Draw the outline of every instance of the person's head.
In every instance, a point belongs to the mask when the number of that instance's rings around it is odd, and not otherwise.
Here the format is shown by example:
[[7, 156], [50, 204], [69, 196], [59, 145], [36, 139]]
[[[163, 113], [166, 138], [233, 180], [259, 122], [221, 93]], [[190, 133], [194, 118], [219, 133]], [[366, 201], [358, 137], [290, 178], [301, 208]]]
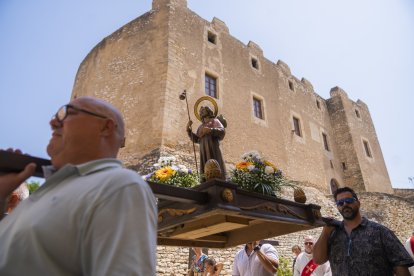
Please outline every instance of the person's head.
[[301, 253], [301, 247], [298, 245], [294, 245], [292, 248], [292, 253], [296, 254], [294, 255], [297, 256]]
[[246, 243], [246, 246], [245, 247], [250, 250], [253, 250], [255, 246], [259, 244], [260, 243], [260, 239], [259, 241], [253, 241]]
[[359, 215], [360, 202], [359, 201], [357, 195], [354, 190], [348, 187], [342, 187], [344, 188], [339, 188], [334, 194], [334, 199], [335, 197], [337, 207], [339, 211], [345, 220], [352, 220]]
[[205, 271], [206, 271], [213, 274], [216, 270], [216, 261], [212, 258], [210, 257], [204, 260], [204, 262]]
[[200, 109], [200, 116], [202, 119], [207, 118], [212, 118], [214, 117], [214, 113], [212, 109], [210, 107], [206, 106], [202, 106]]
[[102, 100], [90, 97], [80, 97], [73, 100], [68, 104], [60, 108], [50, 122], [52, 130], [52, 137], [47, 147], [48, 154], [51, 158], [52, 164], [58, 169], [69, 163], [75, 165], [103, 158], [115, 158], [119, 149], [123, 146], [124, 140], [124, 124], [121, 113], [112, 105]]
[[314, 236], [306, 236], [304, 239], [304, 243], [305, 251], [306, 253], [311, 254], [313, 251], [313, 246], [315, 241], [313, 237]]

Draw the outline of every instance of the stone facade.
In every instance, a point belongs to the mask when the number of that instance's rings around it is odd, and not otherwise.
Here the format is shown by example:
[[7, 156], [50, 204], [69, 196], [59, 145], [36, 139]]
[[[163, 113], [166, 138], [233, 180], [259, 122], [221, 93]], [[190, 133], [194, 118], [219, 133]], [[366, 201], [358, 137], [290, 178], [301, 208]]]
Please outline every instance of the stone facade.
[[[124, 113], [127, 127], [126, 144], [120, 155], [128, 166], [141, 166], [146, 158], [155, 152], [172, 151], [177, 155], [191, 156], [192, 146], [184, 130], [188, 120], [185, 102], [179, 100], [178, 96], [183, 90], [187, 90], [190, 110], [198, 98], [205, 95], [205, 74], [216, 77], [218, 110], [225, 115], [229, 123], [226, 136], [222, 144], [222, 149], [226, 163], [235, 163], [245, 151], [258, 150], [275, 163], [288, 175], [296, 180], [309, 182], [327, 193], [331, 193], [331, 183], [341, 186], [348, 185], [360, 191], [393, 193], [385, 164], [368, 108], [362, 101], [353, 102], [342, 89], [336, 87], [331, 90], [331, 98], [326, 100], [315, 93], [311, 83], [304, 78], [300, 80], [291, 74], [289, 67], [282, 60], [275, 63], [264, 57], [261, 48], [252, 41], [245, 45], [231, 35], [225, 23], [215, 17], [210, 23], [188, 9], [186, 0], [153, 0], [153, 9], [124, 26], [103, 40], [89, 53], [80, 66], [75, 82], [72, 96], [93, 95], [110, 101]], [[261, 102], [263, 114], [262, 120], [256, 117], [253, 110], [253, 98]], [[292, 132], [294, 117], [298, 119], [301, 130], [301, 137]], [[324, 149], [324, 136], [328, 144], [329, 150]], [[371, 157], [367, 156], [364, 142], [369, 149]], [[214, 43], [208, 40], [214, 36]]]
[[[288, 66], [282, 61], [273, 62], [264, 57], [261, 47], [251, 41], [246, 45], [230, 35], [229, 30], [224, 22], [216, 18], [208, 22], [187, 8], [187, 0], [153, 0], [152, 9], [105, 38], [90, 52], [80, 65], [75, 81], [72, 97], [89, 95], [105, 99], [119, 108], [124, 115], [126, 124], [126, 146], [119, 155], [128, 167], [144, 172], [161, 156], [173, 154], [178, 157], [181, 162], [194, 168], [192, 145], [185, 131], [188, 119], [185, 101], [179, 101], [179, 94], [186, 89], [191, 112], [196, 100], [205, 95], [205, 74], [216, 78], [219, 113], [224, 114], [228, 120], [227, 134], [222, 143], [222, 150], [226, 163], [235, 164], [243, 153], [250, 150], [257, 150], [280, 168], [290, 178], [307, 183], [305, 189], [309, 202], [321, 205], [323, 215], [339, 216], [330, 196], [333, 186], [351, 186], [361, 193], [362, 205], [367, 216], [387, 225], [403, 240], [409, 236], [414, 227], [412, 216], [414, 210], [413, 203], [392, 195], [393, 191], [372, 120], [367, 105], [361, 101], [352, 101], [340, 87], [331, 88], [329, 99], [324, 99], [315, 92], [311, 83], [303, 78], [299, 79], [292, 75]], [[157, 275], [185, 275], [188, 262], [188, 248], [158, 247]], [[282, 256], [291, 257], [290, 246], [302, 242], [303, 235], [312, 234], [318, 237], [320, 229], [301, 232], [275, 238], [281, 243], [277, 250]], [[210, 250], [209, 254], [225, 264], [224, 273], [230, 276], [233, 257], [240, 247], [223, 250]], [[263, 119], [255, 117], [253, 99], [262, 103]], [[294, 134], [294, 118], [298, 119], [301, 130], [301, 136]], [[197, 121], [192, 113], [192, 120]], [[328, 144], [326, 149], [324, 137]]]

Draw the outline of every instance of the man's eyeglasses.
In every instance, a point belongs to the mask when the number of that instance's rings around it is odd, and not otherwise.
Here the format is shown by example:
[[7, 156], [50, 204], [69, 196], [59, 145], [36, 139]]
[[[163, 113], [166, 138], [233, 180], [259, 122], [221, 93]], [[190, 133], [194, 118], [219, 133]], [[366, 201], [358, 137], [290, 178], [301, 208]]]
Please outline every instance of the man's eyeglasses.
[[313, 242], [306, 242], [303, 244], [308, 245], [313, 245]]
[[336, 205], [338, 206], [342, 206], [346, 203], [347, 204], [351, 204], [355, 202], [356, 200], [356, 198], [352, 198], [354, 197], [350, 198], [346, 198], [339, 200], [336, 201]]
[[61, 107], [54, 116], [58, 122], [62, 122], [65, 120], [69, 113], [68, 114], [68, 109], [72, 109], [79, 112], [83, 112], [83, 113], [101, 118], [107, 119], [107, 117], [103, 115], [98, 114], [84, 109], [73, 106], [73, 105], [68, 104]]

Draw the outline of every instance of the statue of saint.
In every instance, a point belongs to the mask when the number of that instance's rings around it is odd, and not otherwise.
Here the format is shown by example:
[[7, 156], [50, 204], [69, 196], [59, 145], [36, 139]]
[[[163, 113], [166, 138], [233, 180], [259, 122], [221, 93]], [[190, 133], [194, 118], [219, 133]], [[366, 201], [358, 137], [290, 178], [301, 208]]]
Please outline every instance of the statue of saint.
[[204, 167], [206, 163], [209, 159], [213, 159], [217, 161], [220, 167], [221, 173], [221, 178], [225, 180], [225, 175], [226, 171], [222, 155], [220, 149], [219, 141], [223, 139], [225, 135], [225, 128], [221, 122], [214, 115], [212, 109], [207, 106], [201, 106], [199, 113], [202, 123], [194, 134], [191, 129], [192, 121], [190, 120], [187, 125], [187, 132], [190, 138], [194, 142], [200, 144], [200, 172], [203, 176], [204, 172]]

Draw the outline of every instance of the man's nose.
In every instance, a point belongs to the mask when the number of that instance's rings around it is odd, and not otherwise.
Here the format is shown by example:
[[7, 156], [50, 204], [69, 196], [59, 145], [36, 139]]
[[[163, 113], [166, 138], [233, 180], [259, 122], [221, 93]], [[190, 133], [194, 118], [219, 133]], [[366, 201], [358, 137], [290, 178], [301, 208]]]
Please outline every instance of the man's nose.
[[49, 123], [52, 129], [55, 129], [61, 127], [63, 125], [62, 122], [59, 122], [56, 117], [57, 116], [53, 116], [50, 121]]

